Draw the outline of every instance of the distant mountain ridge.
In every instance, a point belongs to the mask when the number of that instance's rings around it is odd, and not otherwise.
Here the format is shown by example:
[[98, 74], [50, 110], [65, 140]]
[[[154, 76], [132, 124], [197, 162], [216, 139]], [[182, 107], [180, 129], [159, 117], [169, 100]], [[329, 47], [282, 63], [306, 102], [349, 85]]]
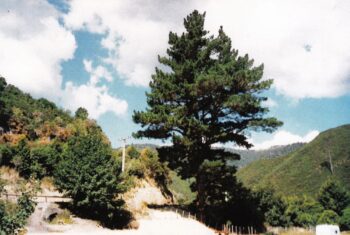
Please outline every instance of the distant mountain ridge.
[[226, 150], [235, 153], [239, 154], [242, 158], [239, 160], [235, 160], [229, 162], [239, 168], [243, 167], [254, 161], [261, 159], [270, 159], [279, 157], [284, 156], [304, 146], [306, 144], [304, 143], [292, 143], [294, 144], [273, 146], [267, 149], [259, 150], [241, 150], [230, 148], [226, 148]]
[[[285, 156], [276, 158], [257, 160], [242, 168], [238, 171], [237, 176], [246, 186], [259, 188], [264, 187], [272, 187], [279, 193], [285, 195], [300, 195], [305, 194], [315, 196], [323, 182], [332, 177], [339, 181], [350, 191], [350, 125], [348, 124], [327, 130], [319, 134], [314, 140], [298, 149]], [[330, 166], [329, 156], [331, 156], [334, 169], [334, 173], [332, 174]]]

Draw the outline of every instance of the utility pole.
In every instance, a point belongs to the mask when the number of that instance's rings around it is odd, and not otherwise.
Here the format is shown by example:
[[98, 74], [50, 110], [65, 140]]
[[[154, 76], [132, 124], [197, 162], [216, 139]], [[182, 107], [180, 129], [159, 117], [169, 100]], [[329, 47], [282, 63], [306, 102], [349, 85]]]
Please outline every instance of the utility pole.
[[130, 137], [125, 137], [127, 138], [122, 138], [118, 140], [123, 142], [122, 158], [122, 172], [124, 172], [125, 168], [125, 164], [126, 148], [126, 140], [132, 138]]

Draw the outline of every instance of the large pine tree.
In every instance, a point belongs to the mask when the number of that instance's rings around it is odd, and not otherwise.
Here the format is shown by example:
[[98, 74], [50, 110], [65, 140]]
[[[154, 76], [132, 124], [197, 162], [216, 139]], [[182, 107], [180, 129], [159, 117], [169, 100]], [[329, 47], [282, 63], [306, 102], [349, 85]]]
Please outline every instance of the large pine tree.
[[[275, 118], [266, 116], [269, 110], [261, 103], [268, 98], [261, 93], [270, 88], [273, 80], [262, 80], [263, 72], [263, 65], [255, 67], [254, 61], [247, 56], [239, 56], [238, 51], [232, 48], [231, 40], [220, 27], [217, 37], [207, 35], [209, 32], [204, 29], [205, 13], [201, 15], [198, 11], [194, 11], [183, 21], [186, 31], [180, 35], [170, 32], [168, 42], [170, 46], [167, 51], [167, 56], [159, 57], [159, 61], [165, 69], [157, 68], [150, 83], [150, 92], [146, 94], [148, 106], [145, 111], [135, 111], [133, 117], [134, 121], [142, 126], [141, 130], [133, 135], [140, 138], [145, 137], [165, 140], [171, 138], [173, 145], [169, 147], [159, 149], [161, 159], [169, 162], [170, 167], [176, 168], [186, 177], [194, 177], [201, 178], [197, 174], [200, 167], [204, 160], [224, 160], [231, 156], [222, 150], [211, 148], [211, 144], [233, 142], [239, 146], [243, 146], [248, 148], [252, 146], [247, 139], [247, 132], [252, 131], [264, 131], [271, 132], [283, 124]], [[198, 190], [201, 184], [197, 181]]]

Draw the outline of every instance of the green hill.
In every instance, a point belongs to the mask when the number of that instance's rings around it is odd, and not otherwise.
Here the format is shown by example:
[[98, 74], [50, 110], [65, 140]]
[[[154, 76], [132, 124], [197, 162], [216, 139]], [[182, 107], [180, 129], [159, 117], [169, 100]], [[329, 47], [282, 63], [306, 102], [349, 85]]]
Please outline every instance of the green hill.
[[350, 125], [346, 125], [331, 129], [322, 133], [311, 142], [305, 145], [299, 149], [283, 157], [271, 159], [264, 159], [255, 161], [238, 171], [237, 176], [247, 187], [271, 187], [275, 189], [277, 193], [284, 195], [296, 195], [307, 194], [313, 196], [315, 195], [324, 181], [332, 175], [329, 162], [329, 153], [331, 157], [334, 169], [333, 177], [337, 179], [346, 187], [350, 190]]
[[284, 156], [290, 153], [295, 151], [303, 146], [306, 143], [293, 143], [293, 144], [277, 146], [273, 146], [267, 149], [257, 150], [241, 150], [230, 148], [226, 148], [226, 151], [239, 154], [241, 159], [237, 160], [233, 160], [229, 161], [230, 164], [235, 165], [238, 169], [244, 167], [250, 163], [257, 160], [262, 159], [270, 159], [279, 157]]

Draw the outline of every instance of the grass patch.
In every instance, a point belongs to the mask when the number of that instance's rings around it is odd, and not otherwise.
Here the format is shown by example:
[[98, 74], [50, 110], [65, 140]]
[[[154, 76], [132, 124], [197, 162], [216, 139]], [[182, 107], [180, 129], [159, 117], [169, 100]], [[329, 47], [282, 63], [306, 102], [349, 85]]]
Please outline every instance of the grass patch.
[[57, 214], [51, 219], [49, 223], [52, 224], [60, 225], [71, 224], [73, 223], [73, 221], [71, 213], [66, 209], [61, 212]]

